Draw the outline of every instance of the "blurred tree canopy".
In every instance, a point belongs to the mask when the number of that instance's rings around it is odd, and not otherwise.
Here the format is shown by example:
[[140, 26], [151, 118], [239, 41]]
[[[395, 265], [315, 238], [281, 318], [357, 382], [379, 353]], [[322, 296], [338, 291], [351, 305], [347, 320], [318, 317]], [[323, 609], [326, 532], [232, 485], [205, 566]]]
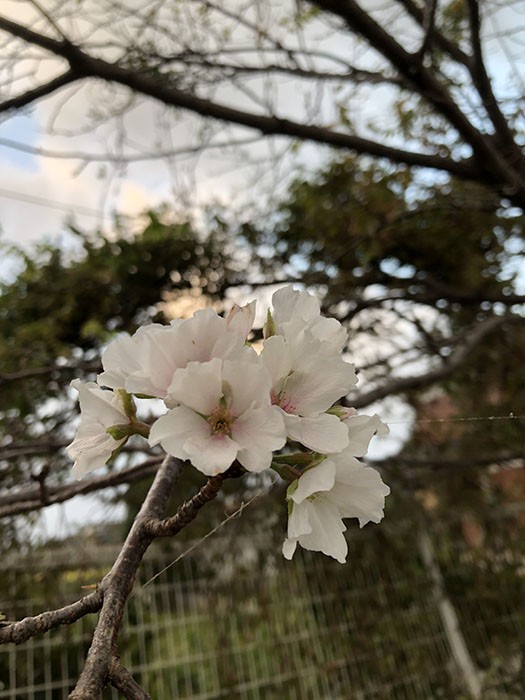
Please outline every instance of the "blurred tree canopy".
[[[380, 400], [400, 397], [422, 416], [440, 391], [434, 419], [457, 416], [484, 418], [519, 413], [525, 397], [525, 374], [520, 359], [524, 342], [522, 265], [524, 252], [523, 215], [480, 186], [453, 180], [421, 187], [406, 168], [388, 168], [346, 157], [336, 160], [309, 180], [295, 181], [285, 199], [268, 219], [227, 225], [221, 211], [210, 217], [208, 232], [199, 234], [189, 222], [170, 223], [166, 212], [150, 212], [144, 231], [132, 235], [118, 224], [111, 240], [74, 231], [81, 248], [74, 255], [50, 244], [19, 256], [22, 264], [18, 278], [3, 285], [0, 299], [2, 383], [0, 412], [1, 446], [1, 478], [0, 513], [6, 516], [33, 510], [77, 492], [65, 491], [69, 463], [63, 448], [71, 440], [74, 403], [67, 385], [74, 375], [92, 379], [99, 369], [100, 350], [114, 334], [151, 321], [166, 322], [164, 301], [189, 295], [222, 306], [229, 290], [241, 286], [247, 292], [279, 282], [295, 281], [320, 295], [326, 313], [336, 316], [350, 329], [349, 356], [361, 373], [357, 392], [347, 402], [362, 409]], [[479, 482], [469, 469], [523, 458], [522, 419], [495, 422], [461, 423], [443, 428], [442, 434], [416, 431], [400, 455], [384, 464], [412, 488], [426, 485], [424, 473], [440, 471], [451, 479]], [[142, 449], [132, 444], [120, 457], [110, 485], [103, 474], [92, 481], [92, 488], [136, 481], [150, 476], [155, 464], [133, 471]], [[140, 502], [144, 487], [137, 485], [128, 502]]]

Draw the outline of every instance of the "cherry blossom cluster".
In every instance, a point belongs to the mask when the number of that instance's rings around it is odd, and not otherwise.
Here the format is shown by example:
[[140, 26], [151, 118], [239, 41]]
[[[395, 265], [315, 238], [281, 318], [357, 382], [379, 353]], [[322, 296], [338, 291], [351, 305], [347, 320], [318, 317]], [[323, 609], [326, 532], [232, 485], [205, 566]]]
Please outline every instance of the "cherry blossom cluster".
[[[274, 293], [264, 326], [262, 348], [258, 353], [247, 341], [255, 318], [255, 301], [243, 307], [235, 305], [225, 319], [209, 308], [197, 311], [192, 318], [172, 321], [170, 325], [153, 324], [142, 327], [134, 335], [122, 334], [109, 344], [102, 356], [103, 371], [94, 383], [71, 382], [79, 394], [81, 413], [79, 429], [67, 452], [74, 461], [73, 474], [78, 477], [102, 466], [118, 452], [132, 434], [142, 435], [153, 446], [160, 444], [168, 454], [186, 461], [208, 476], [224, 473], [234, 462], [250, 473], [272, 468], [290, 483], [287, 492], [289, 516], [287, 537], [283, 546], [283, 555], [290, 560], [298, 544], [307, 549], [321, 551], [344, 563], [347, 553], [343, 518], [357, 517], [361, 526], [382, 520], [385, 498], [390, 492], [377, 471], [364, 465], [357, 458], [364, 455], [374, 434], [388, 431], [377, 416], [360, 415], [337, 404], [358, 382], [354, 367], [342, 357], [348, 334], [337, 320], [323, 317], [316, 297], [288, 286]], [[160, 399], [168, 410], [150, 425], [138, 419], [134, 397]]]

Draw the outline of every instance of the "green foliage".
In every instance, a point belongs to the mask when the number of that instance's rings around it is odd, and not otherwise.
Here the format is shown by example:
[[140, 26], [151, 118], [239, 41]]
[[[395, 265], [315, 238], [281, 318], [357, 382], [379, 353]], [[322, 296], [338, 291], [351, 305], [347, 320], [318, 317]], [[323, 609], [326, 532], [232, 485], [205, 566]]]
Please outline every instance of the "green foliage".
[[204, 291], [214, 297], [224, 283], [225, 261], [217, 231], [203, 241], [188, 223], [165, 224], [156, 212], [148, 212], [149, 221], [141, 235], [132, 236], [121, 230], [110, 240], [99, 234], [93, 239], [77, 231], [82, 247], [80, 255], [73, 259], [62, 249], [48, 245], [40, 248], [36, 254], [20, 254], [24, 267], [14, 283], [3, 285], [0, 309], [0, 319], [4, 331], [0, 354], [0, 361], [7, 372], [21, 367], [37, 367], [58, 357], [71, 357], [73, 349], [87, 350], [100, 347], [114, 331], [134, 331], [139, 324], [149, 320], [161, 320], [161, 314], [155, 307], [167, 292], [190, 287], [204, 280]]
[[523, 220], [508, 216], [498, 200], [481, 188], [456, 182], [416, 189], [411, 172], [402, 169], [385, 171], [377, 166], [365, 166], [354, 158], [334, 162], [311, 181], [298, 181], [292, 186], [289, 198], [280, 207], [276, 226], [269, 230], [247, 223], [241, 231], [252, 244], [266, 246], [271, 252], [266, 261], [269, 268], [275, 265], [276, 259], [282, 264], [297, 257], [308, 270], [306, 280], [327, 286], [329, 301], [358, 299], [369, 285], [384, 284], [391, 292], [398, 291], [414, 296], [429, 293], [435, 297], [436, 289], [441, 290], [443, 303], [451, 306], [455, 290], [456, 296], [484, 298], [510, 289], [513, 279], [503, 279], [502, 272], [507, 256], [506, 243], [522, 231]]
[[[166, 223], [166, 212], [148, 212], [146, 226], [140, 234], [130, 234], [117, 221], [114, 235], [108, 238], [99, 233], [91, 236], [74, 229], [79, 249], [73, 254], [56, 245], [45, 244], [28, 254], [20, 250], [13, 253], [21, 271], [13, 282], [3, 282], [0, 291], [0, 361], [2, 390], [0, 400], [0, 495], [13, 486], [21, 487], [35, 482], [30, 478], [46, 470], [55, 482], [69, 462], [62, 448], [71, 440], [71, 420], [76, 410], [67, 386], [74, 376], [92, 379], [99, 368], [101, 347], [117, 332], [126, 331], [132, 333], [140, 325], [151, 321], [166, 322], [161, 303], [174, 295], [197, 288], [212, 299], [219, 299], [227, 282], [233, 275], [223, 225], [217, 220], [211, 222], [208, 236], [200, 236], [188, 222]], [[3, 545], [16, 541], [16, 528], [4, 533]]]

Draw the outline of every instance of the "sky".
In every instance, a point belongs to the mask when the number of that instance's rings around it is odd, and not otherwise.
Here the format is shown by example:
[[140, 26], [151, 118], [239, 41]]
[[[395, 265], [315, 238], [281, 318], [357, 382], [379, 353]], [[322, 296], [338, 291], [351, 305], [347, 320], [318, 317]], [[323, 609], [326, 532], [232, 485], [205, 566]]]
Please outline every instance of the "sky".
[[[27, 246], [46, 238], [61, 239], [67, 219], [72, 217], [81, 228], [110, 230], [115, 210], [133, 219], [147, 208], [168, 202], [176, 209], [193, 211], [203, 204], [217, 200], [232, 208], [248, 201], [247, 192], [262, 194], [261, 183], [277, 196], [284, 194], [290, 168], [299, 165], [289, 157], [280, 166], [275, 162], [263, 172], [255, 163], [266, 153], [260, 145], [250, 143], [230, 154], [222, 150], [210, 150], [195, 158], [145, 160], [123, 166], [98, 161], [87, 163], [78, 158], [54, 158], [19, 151], [12, 147], [13, 142], [25, 147], [61, 154], [81, 152], [93, 155], [118, 152], [122, 134], [109, 124], [103, 124], [95, 129], [90, 115], [97, 109], [103, 113], [106, 103], [124, 101], [126, 93], [87, 84], [80, 89], [74, 85], [24, 110], [0, 116], [0, 228], [3, 239]], [[119, 122], [125, 131], [126, 151], [133, 153], [178, 149], [205, 142], [211, 136], [202, 130], [202, 122], [192, 115], [181, 113], [176, 117], [152, 100], [131, 105]], [[276, 95], [267, 97], [277, 105], [279, 115], [305, 119], [320, 114], [327, 120], [334, 117], [330, 93], [311, 94], [307, 105], [304, 91], [296, 87], [296, 82], [283, 77], [275, 87]], [[487, 24], [487, 30], [510, 36], [505, 46], [498, 37], [486, 53], [499, 90], [505, 91], [509, 67], [509, 54], [517, 55], [516, 45], [510, 42], [518, 20], [525, 22], [524, 13], [511, 4]], [[382, 87], [379, 92], [367, 90], [351, 101], [352, 117], [361, 131], [366, 132], [369, 121], [382, 128], [389, 125], [389, 106], [392, 93]], [[347, 36], [316, 31], [316, 48], [327, 48], [355, 63], [374, 67], [376, 59], [348, 41]], [[2, 12], [20, 22], [36, 12], [29, 2], [3, 0]], [[309, 145], [302, 150], [299, 163], [309, 169], [315, 168], [327, 155], [326, 149]], [[252, 131], [221, 127], [212, 138], [214, 143], [237, 139], [249, 141], [257, 135]], [[256, 110], [256, 104], [239, 91], [223, 88], [217, 98]], [[46, 62], [38, 64], [38, 81], [47, 80], [56, 68]], [[286, 142], [282, 139], [267, 140], [278, 152], [286, 148]], [[250, 83], [266, 98], [267, 87], [262, 81]], [[405, 44], [410, 43], [410, 27], [399, 26]], [[33, 85], [35, 80], [28, 77], [20, 85]], [[63, 25], [80, 29], [70, 20]], [[134, 7], [132, 0], [126, 0], [125, 6]], [[385, 4], [375, 0], [367, 6]], [[49, 30], [43, 21], [38, 28]], [[83, 10], [91, 5], [83, 2]]]
[[[119, 152], [122, 134], [108, 123], [93, 129], [93, 111], [104, 112], [109, 105], [126, 101], [127, 93], [87, 83], [80, 89], [75, 85], [46, 98], [24, 110], [24, 116], [16, 113], [0, 118], [0, 225], [4, 239], [28, 246], [45, 238], [57, 239], [63, 230], [66, 218], [73, 215], [77, 224], [88, 229], [98, 227], [110, 230], [113, 211], [121, 212], [132, 218], [147, 208], [167, 201], [175, 208], [190, 210], [217, 199], [227, 206], [235, 207], [248, 200], [247, 191], [257, 197], [265, 187], [267, 195], [283, 196], [290, 171], [291, 158], [283, 164], [269, 161], [268, 155], [284, 152], [290, 146], [283, 138], [265, 139], [269, 147], [251, 143], [257, 134], [249, 130], [215, 125], [212, 140], [215, 144], [239, 139], [249, 143], [231, 153], [216, 148], [192, 158], [144, 160], [122, 167], [98, 161], [86, 163], [79, 158], [66, 159], [21, 152], [11, 147], [14, 142], [30, 148], [56, 153], [84, 152], [93, 155]], [[126, 151], [134, 154], [176, 150], [207, 142], [211, 137], [197, 117], [185, 113], [176, 115], [151, 100], [131, 104], [117, 124], [125, 130]], [[264, 78], [251, 80], [249, 89], [258, 90], [263, 100], [275, 103], [278, 116], [309, 120], [320, 117], [328, 121], [335, 118], [330, 98], [326, 93], [314, 91], [307, 97], [303, 86], [285, 77], [274, 83], [271, 95]], [[387, 116], [380, 110], [385, 101], [385, 91], [381, 88], [378, 93], [363, 93], [363, 98], [353, 102], [352, 116], [361, 126], [369, 119], [387, 125]], [[348, 38], [315, 29], [315, 49], [328, 48], [353, 62], [357, 49]], [[242, 89], [222, 87], [216, 98], [255, 111], [261, 107]], [[30, 2], [2, 1], [2, 12], [18, 21], [29, 20], [37, 12]], [[326, 149], [310, 146], [301, 147], [300, 163], [311, 170], [326, 156]], [[29, 63], [26, 70], [37, 74], [39, 83], [47, 80], [57, 72], [49, 62]], [[80, 34], [83, 27], [76, 22], [65, 20], [63, 26]], [[90, 39], [107, 40], [108, 36], [100, 27]], [[236, 26], [232, 42], [248, 41]], [[273, 2], [275, 19], [280, 19], [282, 1]], [[35, 79], [20, 78], [20, 88], [34, 85]], [[38, 28], [49, 33], [49, 26], [41, 19]], [[91, 3], [83, 2], [82, 11], [88, 13]], [[126, 0], [124, 7], [133, 7], [133, 0]], [[25, 64], [21, 60], [19, 73], [23, 74]], [[297, 169], [297, 153], [293, 163]]]

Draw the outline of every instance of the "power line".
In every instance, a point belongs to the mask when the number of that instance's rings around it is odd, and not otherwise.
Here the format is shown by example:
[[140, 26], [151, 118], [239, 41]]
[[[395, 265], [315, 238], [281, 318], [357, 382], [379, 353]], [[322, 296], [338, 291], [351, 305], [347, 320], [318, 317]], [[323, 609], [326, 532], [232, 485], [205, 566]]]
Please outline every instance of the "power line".
[[103, 211], [77, 204], [71, 205], [66, 203], [21, 192], [12, 191], [4, 188], [0, 188], [0, 196], [6, 198], [24, 202], [53, 209], [63, 210], [68, 213], [78, 213], [89, 216], [93, 216], [99, 218], [103, 215]]

